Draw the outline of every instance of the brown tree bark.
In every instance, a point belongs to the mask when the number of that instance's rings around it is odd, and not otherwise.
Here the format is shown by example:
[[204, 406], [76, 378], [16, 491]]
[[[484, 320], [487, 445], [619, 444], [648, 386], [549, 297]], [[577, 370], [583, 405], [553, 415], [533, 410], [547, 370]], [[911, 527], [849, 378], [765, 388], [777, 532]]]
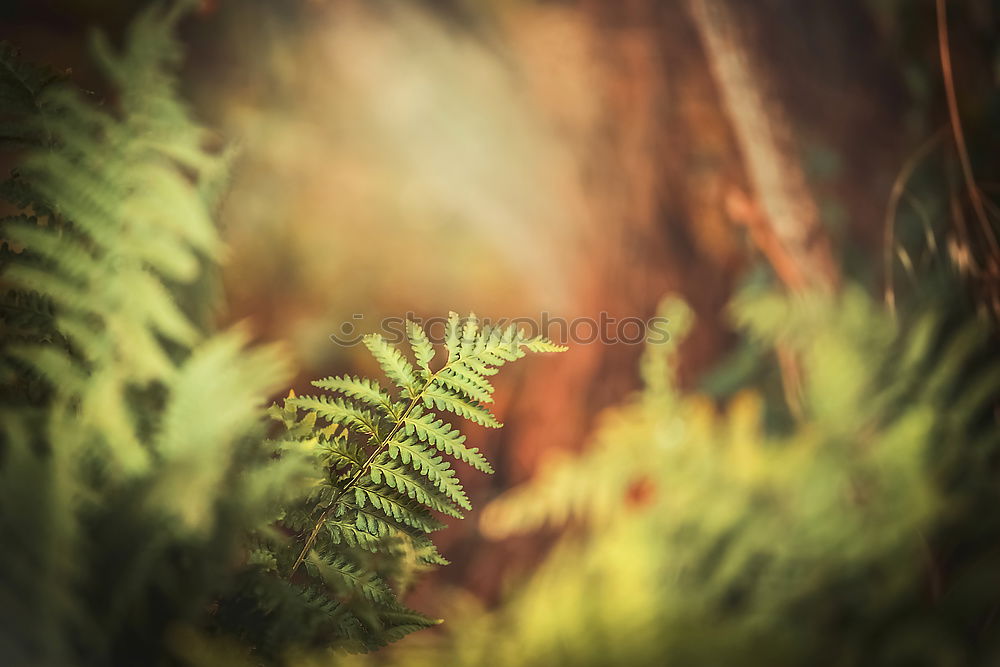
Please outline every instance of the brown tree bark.
[[688, 6], [699, 35], [744, 160], [748, 178], [755, 191], [757, 206], [737, 195], [731, 198], [729, 208], [732, 215], [748, 226], [751, 237], [789, 288], [796, 290], [811, 288], [833, 289], [839, 281], [839, 272], [833, 258], [829, 238], [820, 221], [819, 208], [809, 188], [784, 107], [771, 88], [762, 67], [757, 63], [742, 25], [728, 0], [688, 0]]

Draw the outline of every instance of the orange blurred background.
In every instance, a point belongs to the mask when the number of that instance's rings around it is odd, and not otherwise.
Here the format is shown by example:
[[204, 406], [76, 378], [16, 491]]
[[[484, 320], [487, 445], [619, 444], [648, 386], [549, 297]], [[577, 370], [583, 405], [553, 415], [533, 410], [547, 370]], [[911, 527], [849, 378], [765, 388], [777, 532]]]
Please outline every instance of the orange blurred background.
[[[724, 306], [738, 284], [759, 276], [763, 255], [731, 202], [753, 200], [753, 187], [702, 42], [684, 4], [644, 0], [388, 2], [293, 0], [279, 2], [215, 0], [183, 26], [189, 50], [184, 83], [200, 118], [240, 150], [221, 219], [231, 249], [222, 280], [227, 306], [219, 322], [248, 321], [259, 339], [285, 341], [299, 368], [296, 391], [308, 391], [308, 379], [343, 372], [374, 372], [362, 350], [337, 345], [328, 337], [348, 321], [362, 331], [376, 330], [380, 319], [412, 312], [427, 318], [453, 310], [493, 317], [651, 317], [664, 293], [678, 292], [691, 304], [698, 321], [682, 352], [681, 379], [690, 386], [734, 350]], [[897, 5], [859, 0], [819, 3], [771, 0], [736, 8], [746, 25], [748, 43], [782, 104], [809, 187], [838, 259], [870, 285], [879, 282], [883, 216], [893, 180], [910, 150], [934, 128], [941, 109], [919, 107], [920, 67], [933, 53], [905, 51], [906, 26], [886, 19]], [[499, 379], [496, 409], [506, 428], [489, 433], [470, 425], [470, 439], [496, 463], [495, 477], [464, 474], [477, 507], [560, 457], [584, 447], [598, 414], [637, 386], [638, 345], [574, 345], [568, 354], [532, 360]], [[134, 11], [134, 2], [46, 2], [4, 10], [4, 36], [23, 45], [26, 54], [64, 69], [102, 95], [83, 54], [85, 25], [100, 25], [116, 34]], [[502, 586], [503, 572], [532, 563], [544, 550], [543, 538], [491, 542], [480, 534], [475, 513], [438, 537], [442, 553], [453, 562], [420, 585], [425, 599], [444, 579], [493, 600]], [[974, 40], [958, 46], [957, 60], [976, 60]], [[413, 603], [434, 614], [433, 598]]]

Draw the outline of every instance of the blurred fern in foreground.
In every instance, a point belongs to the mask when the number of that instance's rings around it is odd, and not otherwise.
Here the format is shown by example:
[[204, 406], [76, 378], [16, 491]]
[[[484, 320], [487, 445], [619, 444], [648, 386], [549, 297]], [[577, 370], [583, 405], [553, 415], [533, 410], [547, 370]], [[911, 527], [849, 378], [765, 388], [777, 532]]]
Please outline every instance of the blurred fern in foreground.
[[202, 149], [203, 131], [191, 122], [177, 97], [171, 72], [180, 55], [170, 31], [177, 14], [150, 10], [137, 21], [120, 56], [102, 39], [95, 40], [95, 53], [119, 92], [116, 116], [98, 110], [73, 89], [20, 62], [10, 48], [3, 49], [3, 134], [29, 150], [0, 192], [14, 213], [3, 218], [3, 347], [0, 370], [3, 393], [0, 457], [0, 654], [5, 664], [55, 665], [158, 662], [169, 633], [201, 615], [243, 532], [258, 523], [259, 506], [278, 499], [272, 488], [250, 479], [235, 462], [248, 455], [247, 444], [260, 434], [260, 405], [287, 378], [287, 365], [274, 349], [246, 350], [239, 331], [206, 338], [175, 298], [179, 286], [194, 284], [221, 249], [209, 210], [223, 159]]
[[269, 432], [263, 403], [290, 375], [283, 357], [273, 348], [248, 349], [240, 331], [207, 336], [195, 322], [194, 306], [223, 248], [210, 216], [227, 157], [204, 150], [205, 137], [179, 100], [173, 73], [181, 56], [172, 32], [184, 5], [149, 9], [137, 18], [119, 55], [99, 36], [93, 48], [117, 95], [113, 113], [99, 109], [48, 72], [23, 64], [11, 47], [0, 47], [0, 137], [26, 151], [17, 170], [0, 187], [8, 214], [1, 223], [0, 330], [0, 661], [5, 665], [62, 665], [242, 664], [283, 663], [298, 652], [375, 648], [435, 622], [401, 604], [399, 597], [416, 570], [443, 561], [425, 534], [440, 527], [435, 511], [457, 516], [470, 505], [455, 472], [438, 452], [489, 472], [487, 461], [434, 412], [440, 409], [493, 428], [500, 425], [484, 406], [493, 392], [487, 377], [527, 352], [560, 350], [544, 339], [525, 339], [517, 329], [492, 330], [452, 315], [446, 362], [432, 371], [434, 348], [418, 325], [409, 326], [416, 367], [379, 336], [365, 342], [401, 393], [395, 397], [373, 381], [342, 376], [315, 383], [341, 397], [291, 397], [268, 414], [279, 423]]
[[802, 361], [802, 418], [776, 430], [765, 423], [766, 397], [750, 388], [736, 394], [721, 408], [707, 398], [679, 393], [673, 386], [673, 359], [690, 317], [679, 301], [664, 304], [674, 339], [664, 347], [650, 346], [642, 363], [646, 389], [606, 416], [590, 450], [578, 459], [558, 462], [533, 482], [506, 495], [487, 508], [483, 528], [497, 536], [567, 523], [571, 530], [538, 571], [515, 589], [498, 609], [487, 613], [470, 600], [456, 598], [444, 636], [415, 638], [394, 655], [398, 664], [431, 665], [839, 664], [892, 665], [993, 664], [1000, 655], [994, 617], [999, 604], [1000, 522], [994, 510], [1000, 498], [995, 471], [1000, 440], [993, 411], [1000, 386], [1000, 368], [991, 352], [991, 330], [980, 322], [953, 316], [956, 298], [927, 298], [896, 322], [862, 291], [852, 287], [839, 296], [749, 294], [737, 300], [733, 311], [751, 339], [792, 348]]

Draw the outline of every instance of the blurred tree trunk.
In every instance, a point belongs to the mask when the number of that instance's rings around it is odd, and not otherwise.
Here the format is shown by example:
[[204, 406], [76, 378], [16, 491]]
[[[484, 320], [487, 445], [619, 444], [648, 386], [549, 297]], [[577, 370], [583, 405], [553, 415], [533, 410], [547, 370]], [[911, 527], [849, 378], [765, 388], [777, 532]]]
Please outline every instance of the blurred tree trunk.
[[[763, 0], [739, 8], [740, 22], [771, 29], [764, 40], [753, 29], [714, 24], [720, 49], [730, 48], [728, 66], [752, 62], [754, 67], [720, 72], [733, 87], [721, 83], [715, 54], [698, 42], [707, 40], [686, 3], [662, 3], [655, 0], [581, 0], [577, 3], [530, 5], [510, 24], [514, 50], [541, 112], [579, 151], [585, 195], [579, 220], [589, 231], [578, 251], [579, 315], [650, 316], [665, 292], [680, 293], [696, 312], [696, 328], [680, 350], [681, 380], [689, 388], [726, 353], [733, 339], [725, 312], [732, 290], [753, 255], [763, 251], [790, 284], [835, 284], [838, 272], [827, 230], [821, 226], [821, 204], [843, 205], [847, 222], [836, 241], [876, 251], [882, 212], [897, 163], [893, 129], [899, 107], [892, 65], [879, 59], [879, 36], [860, 0], [824, 5], [803, 4], [793, 0]], [[507, 449], [496, 443], [499, 474], [492, 480], [498, 489], [525, 478], [570, 450], [585, 447], [597, 415], [635, 388], [637, 346], [589, 344], [551, 361], [545, 375], [528, 378], [505, 411]], [[546, 542], [528, 539], [494, 544], [462, 559], [464, 583], [491, 600], [499, 587], [496, 571], [537, 558]], [[794, 119], [799, 135], [858, 169], [831, 170], [819, 184], [811, 182], [790, 128]], [[758, 132], [739, 112], [752, 102], [765, 143], [748, 145], [754, 156], [740, 155]], [[783, 358], [783, 372], [792, 402], [798, 383], [793, 359]], [[559, 91], [580, 72], [585, 97], [569, 99]], [[773, 212], [784, 227], [780, 238], [770, 225]], [[760, 167], [773, 172], [769, 179], [757, 179]], [[743, 235], [733, 222], [750, 226]]]
[[829, 237], [822, 225], [818, 205], [809, 188], [785, 110], [750, 48], [741, 23], [727, 0], [688, 0], [688, 4], [745, 162], [748, 176], [756, 195], [760, 210], [743, 198], [735, 197], [730, 200], [730, 212], [748, 227], [751, 237], [770, 262], [781, 279], [792, 289], [812, 287], [832, 288], [838, 281], [838, 269], [833, 259]]

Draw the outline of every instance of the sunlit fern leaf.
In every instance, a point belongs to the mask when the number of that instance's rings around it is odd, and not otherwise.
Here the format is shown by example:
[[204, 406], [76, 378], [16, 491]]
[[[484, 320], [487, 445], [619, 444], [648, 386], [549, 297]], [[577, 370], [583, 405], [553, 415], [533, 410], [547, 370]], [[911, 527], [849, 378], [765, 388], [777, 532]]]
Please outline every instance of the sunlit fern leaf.
[[538, 353], [555, 352], [561, 352], [566, 351], [568, 347], [554, 343], [543, 337], [538, 337], [525, 340], [522, 343], [527, 350]]
[[397, 435], [388, 444], [387, 454], [392, 459], [398, 459], [404, 464], [408, 465], [428, 479], [436, 488], [450, 500], [465, 509], [471, 509], [471, 505], [454, 471], [448, 462], [428, 450], [414, 438], [410, 437]]
[[[456, 368], [464, 375], [470, 377], [472, 381], [488, 393], [492, 393], [492, 389], [485, 378], [496, 374], [503, 365], [507, 363], [506, 359], [487, 354], [482, 355], [472, 353], [464, 355], [454, 363], [449, 365], [449, 370]], [[519, 356], [513, 356], [514, 360]]]
[[498, 368], [509, 362], [525, 356], [513, 339], [505, 339], [504, 329], [496, 328], [484, 328], [479, 337], [473, 350], [463, 355], [463, 359], [468, 366], [475, 367], [483, 374], [488, 375], [496, 372], [488, 367]]
[[312, 438], [316, 429], [317, 412], [309, 412], [300, 420], [294, 421], [287, 425], [288, 430], [285, 437], [290, 440], [294, 440], [302, 438]]
[[418, 382], [412, 366], [400, 351], [390, 344], [380, 334], [370, 334], [364, 337], [364, 343], [385, 373], [400, 388], [410, 393]]
[[449, 411], [459, 416], [488, 428], [501, 428], [502, 424], [487, 410], [478, 404], [469, 401], [449, 390], [435, 385], [424, 391], [423, 400], [426, 407]]
[[435, 355], [434, 348], [423, 329], [420, 325], [415, 322], [408, 320], [406, 325], [409, 339], [414, 356], [420, 368], [426, 373], [430, 373], [430, 364]]
[[460, 351], [463, 356], [470, 354], [475, 347], [479, 325], [478, 319], [475, 313], [470, 313], [468, 317], [466, 318], [462, 327], [461, 338]]
[[493, 386], [483, 378], [481, 374], [468, 366], [464, 357], [461, 361], [451, 364], [437, 376], [438, 381], [452, 391], [466, 396], [474, 402], [479, 403], [492, 403]]
[[356, 527], [377, 537], [383, 538], [387, 541], [391, 538], [401, 538], [405, 536], [413, 537], [422, 535], [422, 531], [416, 530], [409, 526], [386, 515], [372, 505], [366, 505], [365, 507], [349, 504], [350, 510], [350, 515], [354, 517]]
[[330, 391], [338, 392], [374, 407], [381, 407], [391, 416], [396, 415], [396, 408], [391, 397], [381, 387], [378, 382], [365, 378], [346, 376], [332, 377], [310, 382], [313, 386]]
[[366, 508], [361, 508], [355, 507], [352, 512], [354, 517], [356, 527], [376, 537], [384, 538], [394, 534], [394, 531], [401, 529], [397, 523], [390, 520], [379, 512], [370, 507]]
[[458, 357], [461, 346], [461, 317], [455, 312], [450, 310], [446, 326], [446, 334], [445, 343], [448, 354], [447, 361], [449, 363]]
[[[488, 473], [493, 470], [479, 449], [466, 446], [466, 437], [439, 417], [435, 410], [447, 411], [489, 428], [501, 426], [484, 406], [495, 389], [489, 379], [503, 364], [525, 356], [525, 346], [514, 329], [481, 328], [474, 315], [465, 320], [450, 313], [445, 344], [449, 357], [436, 369], [434, 346], [418, 323], [406, 322], [412, 360], [376, 333], [365, 337], [364, 343], [389, 379], [401, 390], [401, 400], [394, 400], [377, 382], [347, 375], [314, 381], [313, 385], [340, 396], [288, 396], [282, 409], [275, 407], [270, 413], [296, 436], [306, 438], [298, 409], [314, 415], [317, 421], [349, 427], [344, 432], [315, 434], [324, 483], [281, 521], [285, 529], [297, 536], [293, 553], [285, 552], [279, 560], [292, 578], [297, 576], [298, 567], [305, 562], [309, 577], [318, 577], [317, 560], [343, 555], [361, 567], [385, 567], [384, 581], [404, 582], [426, 565], [446, 563], [426, 535], [442, 527], [434, 512], [461, 518], [461, 511], [472, 507], [452, 463], [453, 458]], [[343, 608], [355, 621], [345, 621], [340, 631], [350, 632], [349, 642], [362, 648], [375, 646], [386, 629], [394, 636], [425, 626], [430, 620], [398, 607], [357, 607], [357, 600], [345, 599]]]
[[415, 435], [418, 439], [431, 445], [454, 458], [458, 459], [487, 474], [492, 474], [493, 470], [491, 466], [477, 449], [467, 448], [464, 444], [465, 436], [442, 420], [436, 419], [434, 413], [427, 413], [404, 418], [404, 432], [408, 435]]
[[367, 410], [358, 407], [343, 399], [324, 396], [301, 396], [289, 400], [291, 404], [304, 409], [313, 411], [321, 418], [333, 424], [341, 424], [359, 429], [368, 435], [376, 435], [378, 431], [376, 416]]

